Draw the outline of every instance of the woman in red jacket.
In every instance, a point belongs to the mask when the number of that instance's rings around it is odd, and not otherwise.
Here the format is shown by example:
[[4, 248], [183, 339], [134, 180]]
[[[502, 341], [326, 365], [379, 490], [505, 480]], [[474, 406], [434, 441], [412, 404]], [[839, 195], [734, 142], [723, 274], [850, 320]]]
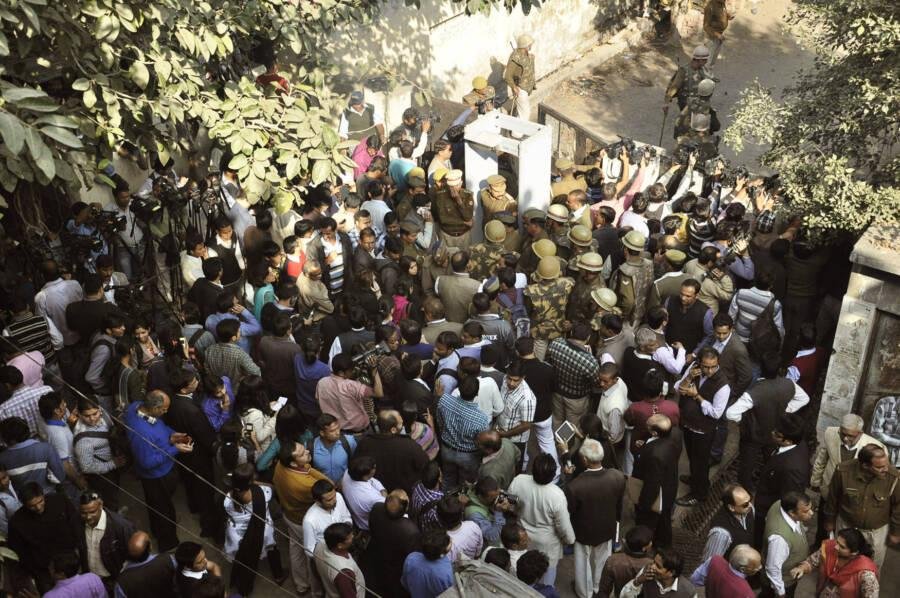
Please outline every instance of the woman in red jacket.
[[815, 552], [790, 572], [796, 580], [817, 568], [819, 572], [816, 596], [823, 598], [877, 598], [879, 593], [878, 568], [871, 558], [873, 551], [861, 532], [854, 528], [846, 528], [838, 532], [834, 540], [826, 540], [819, 551]]

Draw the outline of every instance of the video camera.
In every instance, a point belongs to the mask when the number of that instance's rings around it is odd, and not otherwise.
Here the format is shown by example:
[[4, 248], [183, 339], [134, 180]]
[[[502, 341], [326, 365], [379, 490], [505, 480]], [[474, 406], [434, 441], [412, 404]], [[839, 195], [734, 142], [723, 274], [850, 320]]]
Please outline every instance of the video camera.
[[126, 216], [114, 211], [102, 210], [94, 206], [90, 212], [94, 225], [101, 234], [108, 235], [118, 232], [124, 231], [127, 225], [127, 220]]
[[619, 136], [619, 141], [615, 142], [607, 147], [607, 156], [612, 159], [617, 159], [621, 157], [622, 152], [627, 152], [630, 160], [634, 162], [640, 159], [640, 155], [637, 150], [638, 149], [636, 144], [632, 139], [621, 136]]

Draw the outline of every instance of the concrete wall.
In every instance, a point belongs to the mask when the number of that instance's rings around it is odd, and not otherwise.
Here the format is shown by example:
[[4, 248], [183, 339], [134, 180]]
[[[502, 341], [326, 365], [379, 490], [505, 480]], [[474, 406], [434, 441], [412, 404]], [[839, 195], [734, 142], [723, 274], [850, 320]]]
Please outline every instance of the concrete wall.
[[[463, 5], [449, 0], [423, 0], [421, 10], [406, 6], [402, 0], [392, 0], [385, 4], [381, 14], [373, 24], [347, 26], [335, 33], [330, 40], [331, 52], [343, 72], [336, 78], [335, 91], [344, 92], [364, 85], [368, 76], [376, 76], [386, 70], [417, 85], [430, 89], [436, 97], [458, 100], [471, 89], [471, 80], [478, 75], [487, 76], [491, 85], [502, 85], [502, 71], [519, 34], [528, 33], [535, 39], [536, 73], [539, 80], [578, 57], [620, 27], [627, 7], [635, 4], [634, 0], [548, 0], [525, 15], [518, 6], [511, 14], [498, 7], [489, 14], [465, 15]], [[409, 105], [411, 86], [385, 91], [376, 83], [367, 86], [367, 99], [385, 110], [389, 128], [395, 126], [403, 109]]]
[[898, 250], [899, 227], [892, 227], [873, 225], [855, 246], [851, 259], [855, 264], [842, 305], [831, 358], [822, 397], [817, 427], [820, 434], [829, 426], [837, 425], [843, 415], [852, 412], [862, 415], [868, 426], [876, 402], [882, 397], [900, 394], [900, 254]]

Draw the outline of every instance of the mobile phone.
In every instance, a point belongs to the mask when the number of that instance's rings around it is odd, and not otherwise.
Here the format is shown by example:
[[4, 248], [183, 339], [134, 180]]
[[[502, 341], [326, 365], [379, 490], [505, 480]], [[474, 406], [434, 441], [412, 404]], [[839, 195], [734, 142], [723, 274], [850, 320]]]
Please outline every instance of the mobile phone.
[[249, 432], [252, 432], [254, 428], [252, 423], [248, 423], [246, 424], [245, 425], [245, 430]]
[[180, 337], [179, 340], [185, 359], [189, 357], [189, 349], [187, 339], [184, 337]]
[[568, 443], [577, 433], [575, 426], [565, 420], [557, 429], [555, 432], [555, 437], [559, 442], [568, 444]]

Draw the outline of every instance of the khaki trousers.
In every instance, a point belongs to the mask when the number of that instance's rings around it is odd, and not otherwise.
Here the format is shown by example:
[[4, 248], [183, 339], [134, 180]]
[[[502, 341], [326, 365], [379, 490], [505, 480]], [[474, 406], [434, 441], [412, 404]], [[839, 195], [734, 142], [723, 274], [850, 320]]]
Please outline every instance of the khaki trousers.
[[285, 516], [284, 521], [288, 528], [290, 542], [289, 547], [290, 568], [291, 576], [297, 594], [318, 597], [324, 596], [323, 588], [315, 570], [315, 566], [312, 560], [312, 556], [307, 554], [303, 546], [303, 532], [302, 525], [294, 523]]
[[577, 399], [568, 398], [558, 393], [553, 393], [552, 398], [552, 406], [553, 428], [554, 431], [565, 421], [577, 426], [582, 416], [587, 412], [589, 401], [588, 397]]
[[441, 240], [445, 247], [449, 248], [466, 249], [470, 249], [471, 243], [471, 230], [462, 235], [456, 236], [450, 235], [441, 230], [440, 235]]
[[[889, 525], [885, 525], [875, 529], [867, 529], [857, 528], [872, 547], [874, 553], [872, 559], [881, 571], [886, 553], [886, 542], [888, 534]], [[849, 524], [838, 517], [836, 521], [835, 532], [845, 528], [856, 527]]]

